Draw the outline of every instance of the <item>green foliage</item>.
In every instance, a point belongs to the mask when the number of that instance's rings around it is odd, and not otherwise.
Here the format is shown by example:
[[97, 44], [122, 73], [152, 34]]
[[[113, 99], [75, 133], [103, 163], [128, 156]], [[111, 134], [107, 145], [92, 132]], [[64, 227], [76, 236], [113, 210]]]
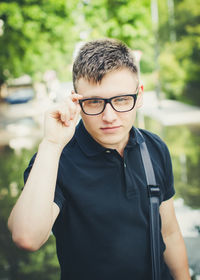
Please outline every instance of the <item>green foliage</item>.
[[77, 1], [74, 1], [74, 5], [68, 5], [65, 0], [54, 1], [50, 0], [42, 1], [30, 1], [20, 0], [16, 1], [1, 1], [0, 6], [0, 19], [3, 20], [3, 33], [0, 37], [0, 83], [1, 83], [8, 78], [17, 77], [25, 73], [29, 74], [34, 77], [40, 79], [45, 70], [50, 69], [54, 69], [59, 72], [63, 72], [71, 61], [71, 57], [73, 50], [73, 45], [78, 36], [76, 32], [73, 28], [74, 21], [71, 15], [71, 9], [73, 9]]
[[136, 0], [117, 1], [111, 0], [93, 0], [84, 5], [82, 9], [85, 18], [85, 22], [87, 22], [89, 38], [94, 39], [92, 38], [106, 37], [115, 38], [119, 39], [123, 41], [131, 48], [135, 50], [138, 49], [143, 52], [141, 67], [143, 72], [149, 72], [154, 69], [153, 48], [153, 43], [154, 43], [152, 38], [153, 34], [151, 20], [150, 5], [150, 1], [144, 0], [140, 1]]
[[177, 59], [175, 45], [166, 44], [165, 49], [164, 47], [163, 51], [160, 55], [159, 60], [161, 67], [160, 71], [162, 90], [166, 93], [167, 93], [168, 98], [173, 99], [181, 99], [181, 95], [182, 95], [185, 84], [185, 70], [181, 66]]
[[[199, 95], [200, 81], [199, 77], [200, 73], [200, 9], [199, 11], [200, 0], [185, 0], [181, 1], [174, 1], [174, 14], [170, 14], [170, 10], [166, 3], [160, 1], [160, 13], [164, 14], [161, 18], [159, 34], [161, 47], [160, 48], [161, 53], [160, 57], [161, 73], [162, 88], [169, 98], [173, 98], [197, 105], [200, 105], [200, 99]], [[168, 10], [168, 13], [164, 12]]]
[[23, 185], [23, 177], [22, 175], [34, 151], [23, 151], [19, 154], [16, 155], [12, 150], [6, 148], [2, 151], [0, 151], [0, 203], [1, 207], [0, 216], [0, 229], [1, 227], [0, 236], [0, 270], [1, 272], [0, 279], [19, 280], [26, 280], [28, 279], [33, 280], [37, 279], [44, 280], [54, 280], [59, 279], [59, 267], [56, 255], [55, 242], [54, 238], [52, 235], [44, 247], [37, 252], [33, 253], [26, 252], [21, 250], [14, 245], [11, 239], [10, 233], [8, 232], [7, 225], [7, 220], [11, 210], [14, 205]]
[[143, 57], [141, 65], [143, 72], [147, 72], [152, 71], [154, 67], [153, 58], [153, 46], [150, 9], [150, 2], [146, 0], [128, 0], [124, 1], [102, 0], [85, 1], [81, 0], [67, 1], [63, 0], [57, 1], [48, 0], [44, 1], [34, 0], [36, 1], [13, 1], [1, 1], [0, 6], [0, 19], [4, 21], [3, 34], [0, 38], [0, 83], [6, 79], [19, 76], [24, 73], [29, 74], [39, 80], [46, 69], [54, 69], [63, 77], [63, 71], [69, 71], [73, 50], [76, 42], [80, 40], [91, 39], [103, 37], [109, 37], [121, 39], [134, 49], [138, 49], [143, 51]]
[[[57, 71], [59, 77], [64, 80], [71, 76], [71, 63], [75, 44], [81, 41], [105, 37], [117, 38], [127, 43], [130, 48], [142, 50], [141, 71], [147, 84], [147, 88], [152, 89], [159, 78], [162, 90], [166, 93], [167, 97], [200, 105], [200, 99], [199, 94], [200, 82], [199, 78], [200, 70], [200, 14], [199, 10], [200, 0], [178, 0], [158, 1], [159, 11], [158, 35], [155, 26], [152, 26], [151, 1], [145, 0], [61, 0], [57, 1], [49, 0], [12, 0], [8, 1], [2, 0], [0, 4], [0, 23], [4, 23], [2, 28], [3, 32], [0, 36], [0, 84], [7, 79], [19, 76], [23, 74], [30, 74], [34, 79], [41, 80], [45, 71], [52, 68]], [[159, 67], [156, 58], [159, 53]], [[155, 48], [158, 52], [157, 56]]]

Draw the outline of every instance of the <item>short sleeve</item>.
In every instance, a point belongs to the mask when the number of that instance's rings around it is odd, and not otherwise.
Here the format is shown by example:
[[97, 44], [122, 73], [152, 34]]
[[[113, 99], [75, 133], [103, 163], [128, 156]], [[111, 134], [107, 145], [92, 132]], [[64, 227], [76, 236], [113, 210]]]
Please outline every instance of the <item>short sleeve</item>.
[[165, 191], [163, 199], [164, 201], [170, 199], [175, 193], [174, 184], [174, 180], [172, 164], [171, 157], [168, 149], [166, 145], [167, 144], [164, 144], [165, 150], [164, 148], [165, 154]]
[[31, 159], [27, 168], [25, 169], [24, 174], [24, 185], [25, 185], [28, 178], [33, 165], [37, 154], [34, 154], [34, 155]]
[[61, 210], [64, 205], [66, 201], [62, 191], [57, 181], [55, 192], [54, 201], [58, 206], [60, 209]]
[[[59, 179], [57, 176], [56, 185], [54, 199], [54, 201], [58, 206], [60, 209], [61, 210], [65, 203], [65, 198], [62, 191], [60, 187], [59, 180]], [[32, 168], [37, 154], [35, 154], [31, 159], [27, 168], [25, 169], [24, 174], [24, 186], [28, 178]]]

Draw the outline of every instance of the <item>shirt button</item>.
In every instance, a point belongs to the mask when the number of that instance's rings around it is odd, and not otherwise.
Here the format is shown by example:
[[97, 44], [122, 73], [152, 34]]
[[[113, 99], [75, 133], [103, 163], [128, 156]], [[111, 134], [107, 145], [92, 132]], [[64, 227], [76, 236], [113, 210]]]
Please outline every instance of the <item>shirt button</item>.
[[106, 153], [111, 153], [111, 151], [110, 150], [106, 150]]
[[126, 163], [124, 163], [124, 168], [126, 168]]

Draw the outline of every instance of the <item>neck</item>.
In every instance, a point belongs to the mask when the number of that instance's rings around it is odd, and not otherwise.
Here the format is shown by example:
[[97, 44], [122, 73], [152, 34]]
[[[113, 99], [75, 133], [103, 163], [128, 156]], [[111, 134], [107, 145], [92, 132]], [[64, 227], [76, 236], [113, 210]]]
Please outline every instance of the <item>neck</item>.
[[120, 143], [116, 143], [110, 144], [100, 142], [99, 140], [94, 138], [94, 140], [100, 144], [102, 146], [109, 149], [114, 149], [119, 153], [122, 158], [124, 154], [124, 150], [129, 140], [129, 134], [125, 137], [123, 137], [125, 138], [121, 140]]

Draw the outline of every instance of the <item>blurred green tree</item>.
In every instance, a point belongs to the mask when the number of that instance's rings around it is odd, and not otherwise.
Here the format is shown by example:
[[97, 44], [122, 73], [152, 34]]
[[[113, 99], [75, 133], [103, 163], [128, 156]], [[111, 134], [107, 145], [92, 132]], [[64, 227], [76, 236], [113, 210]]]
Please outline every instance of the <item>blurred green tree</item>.
[[149, 73], [153, 71], [155, 67], [154, 59], [153, 40], [153, 33], [151, 21], [151, 16], [150, 1], [146, 0], [103, 0], [95, 0], [91, 1], [83, 1], [83, 12], [85, 20], [87, 23], [87, 30], [90, 35], [90, 38], [108, 37], [112, 38], [116, 38], [125, 42], [131, 49], [136, 50], [141, 50], [143, 54], [142, 56], [141, 67], [142, 73]]
[[71, 61], [71, 57], [73, 52], [74, 43], [79, 35], [79, 33], [76, 29], [75, 20], [72, 15], [72, 10], [76, 7], [78, 0], [71, 1], [59, 0], [55, 1], [49, 0], [21, 0], [13, 1], [15, 0], [6, 1], [2, 0], [0, 3], [0, 85], [9, 78], [17, 77], [25, 73], [40, 79], [45, 70], [50, 69], [54, 69], [58, 72], [64, 73], [63, 72]]
[[74, 47], [77, 42], [102, 37], [109, 37], [121, 39], [133, 49], [138, 49], [143, 51], [143, 55], [141, 63], [142, 73], [152, 72], [154, 68], [154, 57], [151, 22], [150, 3], [148, 0], [119, 0], [115, 1], [111, 0], [78, 0], [70, 1], [60, 0], [58, 1], [46, 0], [41, 1], [37, 0], [31, 1], [29, 0], [7, 1], [2, 0], [0, 4], [0, 26], [2, 32], [0, 32], [0, 84], [4, 81], [9, 78], [17, 77], [25, 73], [40, 79], [45, 70], [50, 69], [55, 69], [61, 76], [71, 62]]
[[[0, 84], [9, 78], [17, 77], [25, 73], [30, 75], [36, 79], [41, 79], [45, 70], [52, 69], [56, 70], [60, 77], [65, 80], [71, 78], [70, 69], [74, 48], [77, 42], [103, 37], [109, 37], [121, 39], [133, 49], [142, 50], [141, 70], [144, 79], [148, 82], [147, 87], [152, 89], [156, 80], [160, 79], [162, 90], [166, 93], [168, 98], [176, 99], [199, 105], [200, 101], [198, 91], [200, 84], [199, 78], [200, 68], [200, 44], [199, 37], [200, 23], [199, 0], [178, 0], [158, 1], [159, 7], [159, 41], [155, 38], [152, 24], [151, 7], [151, 1], [145, 0], [78, 0], [69, 1], [61, 0], [56, 1], [50, 0], [8, 0], [2, 0], [0, 4]], [[160, 76], [156, 68], [155, 50], [158, 46], [159, 52]]]
[[172, 0], [168, 1], [159, 1], [160, 14], [163, 14], [160, 18], [159, 41], [161, 53], [160, 54], [161, 76], [162, 88], [169, 98], [180, 100], [199, 106], [200, 104], [199, 90], [200, 86], [200, 38], [200, 12], [199, 8], [200, 4], [200, 0]]

